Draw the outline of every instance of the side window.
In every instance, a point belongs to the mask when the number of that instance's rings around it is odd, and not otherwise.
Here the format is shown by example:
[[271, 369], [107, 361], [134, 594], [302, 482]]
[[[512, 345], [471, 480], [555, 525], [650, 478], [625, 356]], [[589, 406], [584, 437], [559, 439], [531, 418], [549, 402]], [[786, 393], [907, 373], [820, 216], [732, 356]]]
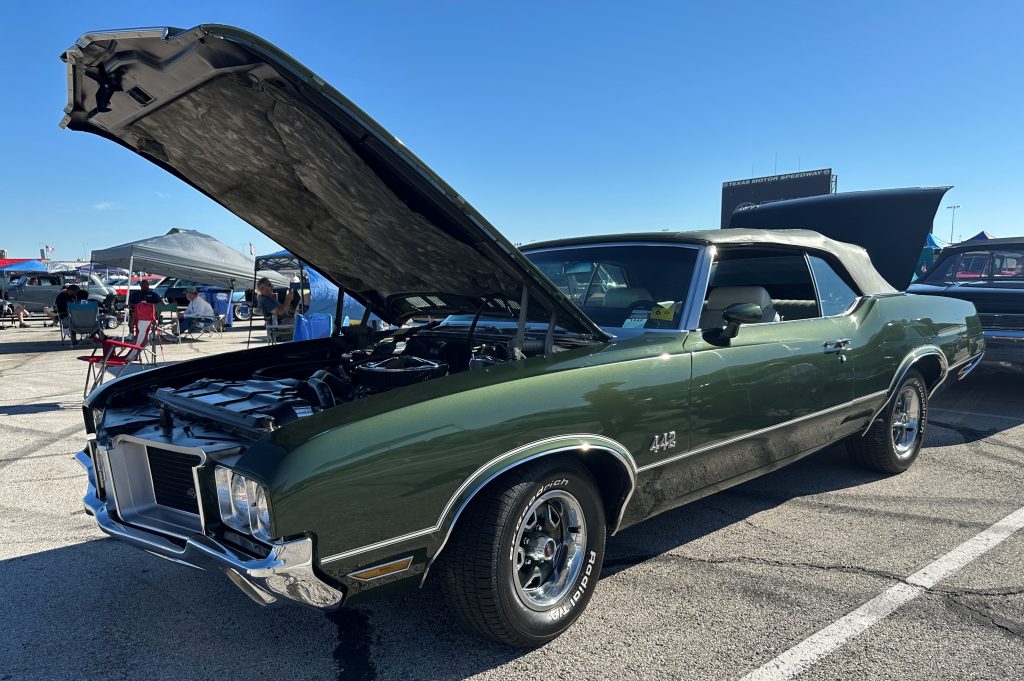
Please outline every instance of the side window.
[[840, 314], [849, 308], [859, 296], [825, 260], [817, 256], [809, 255], [809, 260], [815, 280], [822, 316], [830, 316]]
[[993, 280], [998, 281], [1024, 281], [1024, 250], [999, 250], [993, 252], [993, 265], [991, 275]]
[[734, 249], [722, 248], [714, 265], [707, 295], [699, 326], [704, 329], [724, 326], [723, 312], [729, 306], [738, 303], [755, 303], [762, 309], [761, 323], [814, 318], [820, 316], [811, 274], [803, 253], [783, 250], [777, 248], [765, 249], [743, 247]]
[[955, 275], [955, 281], [976, 281], [980, 279], [989, 277], [991, 272], [990, 263], [990, 252], [969, 252], [962, 255], [959, 267]]

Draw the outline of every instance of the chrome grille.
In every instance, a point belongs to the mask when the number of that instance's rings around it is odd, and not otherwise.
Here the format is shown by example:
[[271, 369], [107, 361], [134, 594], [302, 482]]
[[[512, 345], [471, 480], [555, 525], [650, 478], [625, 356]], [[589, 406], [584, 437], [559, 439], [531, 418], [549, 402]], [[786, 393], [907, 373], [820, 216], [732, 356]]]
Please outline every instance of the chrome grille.
[[192, 470], [202, 462], [201, 457], [196, 455], [178, 452], [155, 447], [147, 447], [146, 449], [155, 498], [158, 504], [190, 513], [199, 514], [199, 507]]
[[979, 317], [983, 328], [987, 330], [1024, 330], [1024, 314], [1009, 314], [981, 313]]
[[108, 495], [112, 497], [119, 516], [125, 523], [184, 539], [204, 530], [203, 510], [192, 469], [202, 469], [206, 462], [206, 455], [202, 450], [189, 448], [170, 448], [163, 444], [123, 434], [114, 439], [113, 447], [101, 451], [102, 470], [109, 471]]

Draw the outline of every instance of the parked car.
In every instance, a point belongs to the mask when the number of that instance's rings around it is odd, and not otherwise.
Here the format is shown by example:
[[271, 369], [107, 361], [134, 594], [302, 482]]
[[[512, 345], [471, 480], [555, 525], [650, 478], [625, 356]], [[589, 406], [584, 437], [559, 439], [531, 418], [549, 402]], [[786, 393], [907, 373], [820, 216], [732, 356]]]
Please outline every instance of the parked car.
[[169, 277], [164, 279], [152, 289], [163, 299], [169, 303], [175, 303], [181, 306], [187, 306], [189, 302], [185, 294], [189, 288], [197, 288], [205, 286], [205, 284], [177, 278]]
[[232, 294], [232, 314], [235, 321], [247, 321], [252, 317], [253, 301], [253, 292], [250, 288], [244, 291], [234, 291]]
[[908, 289], [912, 293], [956, 298], [972, 302], [978, 311], [986, 339], [985, 363], [1019, 370], [1024, 368], [1024, 236], [963, 243], [944, 249], [928, 274]]
[[97, 275], [84, 275], [74, 271], [66, 272], [26, 272], [9, 284], [5, 296], [11, 301], [18, 302], [25, 306], [30, 312], [39, 313], [46, 307], [52, 307], [55, 299], [62, 286], [75, 283], [87, 291], [89, 300], [96, 301], [104, 311], [112, 306], [114, 290], [103, 283]]
[[[140, 282], [144, 280], [149, 282], [150, 286], [154, 290], [161, 285], [166, 277], [159, 275], [141, 275], [131, 277], [130, 284], [130, 290], [135, 291], [140, 289]], [[125, 280], [113, 286], [117, 296], [123, 300], [129, 289], [129, 285], [126, 278]]]
[[[358, 108], [298, 63], [254, 35], [223, 26], [86, 34], [67, 53], [70, 99], [64, 126], [116, 139], [203, 191], [323, 273], [394, 328], [344, 327], [333, 337], [212, 356], [122, 377], [90, 393], [83, 408], [89, 441], [77, 458], [89, 474], [84, 506], [105, 533], [176, 562], [221, 572], [259, 604], [295, 601], [327, 609], [432, 579], [466, 627], [504, 643], [531, 647], [556, 637], [582, 615], [600, 576], [608, 536], [664, 511], [786, 465], [843, 440], [858, 461], [875, 470], [898, 474], [916, 461], [927, 424], [929, 398], [975, 366], [985, 347], [980, 323], [970, 302], [897, 293], [873, 268], [865, 250], [807, 231], [731, 230], [608, 236], [547, 242], [520, 252], [442, 180]], [[403, 328], [415, 316], [445, 321]]]

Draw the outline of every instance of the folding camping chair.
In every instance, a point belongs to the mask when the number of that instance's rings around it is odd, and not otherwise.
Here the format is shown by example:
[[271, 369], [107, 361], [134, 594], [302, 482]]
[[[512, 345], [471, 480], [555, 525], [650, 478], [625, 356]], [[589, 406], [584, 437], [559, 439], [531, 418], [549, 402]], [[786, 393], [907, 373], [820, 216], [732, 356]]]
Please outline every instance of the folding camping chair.
[[281, 324], [275, 314], [265, 315], [265, 328], [269, 345], [273, 345], [279, 342], [286, 342], [292, 339], [295, 329], [294, 324]]
[[333, 331], [333, 323], [334, 319], [333, 315], [322, 313], [314, 313], [306, 315], [295, 315], [295, 322], [293, 340], [296, 341], [330, 337]]
[[62, 346], [67, 347], [71, 347], [70, 328], [70, 316], [68, 315], [62, 316], [58, 314], [56, 317], [55, 324], [58, 329]]
[[[147, 349], [147, 345], [151, 346], [153, 320], [142, 319], [137, 321], [137, 329], [134, 343], [123, 342], [111, 339], [104, 339], [101, 346], [94, 349], [93, 353], [88, 356], [79, 356], [78, 359], [88, 364], [88, 371], [82, 396], [87, 396], [90, 392], [103, 383], [107, 369], [119, 366], [118, 377], [130, 363], [136, 362], [141, 366], [146, 366], [144, 360], [151, 350]], [[154, 361], [155, 365], [155, 352], [153, 352]]]
[[[157, 345], [162, 353], [162, 334], [157, 323], [155, 304], [140, 302], [135, 305], [134, 312], [136, 335], [136, 344], [144, 348], [144, 362], [154, 366], [157, 361]], [[145, 328], [146, 336], [144, 337], [138, 334]]]
[[68, 336], [73, 333], [93, 342], [99, 344], [103, 337], [99, 315], [98, 303], [94, 301], [84, 301], [77, 303], [69, 303], [68, 308], [68, 314], [65, 324]]
[[221, 334], [221, 322], [219, 317], [193, 317], [188, 319], [189, 321], [188, 327], [182, 329], [182, 336], [194, 341], [199, 339], [206, 335]]
[[161, 303], [155, 305], [156, 324], [162, 335], [164, 334], [168, 335], [177, 343], [181, 343], [181, 332], [178, 312], [180, 307], [175, 303]]

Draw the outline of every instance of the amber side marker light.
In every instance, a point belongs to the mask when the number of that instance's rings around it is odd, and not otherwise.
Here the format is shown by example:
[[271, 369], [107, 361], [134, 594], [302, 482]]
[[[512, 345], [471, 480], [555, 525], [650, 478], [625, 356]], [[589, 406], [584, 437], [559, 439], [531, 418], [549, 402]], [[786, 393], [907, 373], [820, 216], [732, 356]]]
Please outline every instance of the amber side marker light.
[[413, 561], [413, 556], [408, 557], [370, 568], [351, 573], [349, 576], [361, 581], [367, 581], [402, 572], [409, 569]]

